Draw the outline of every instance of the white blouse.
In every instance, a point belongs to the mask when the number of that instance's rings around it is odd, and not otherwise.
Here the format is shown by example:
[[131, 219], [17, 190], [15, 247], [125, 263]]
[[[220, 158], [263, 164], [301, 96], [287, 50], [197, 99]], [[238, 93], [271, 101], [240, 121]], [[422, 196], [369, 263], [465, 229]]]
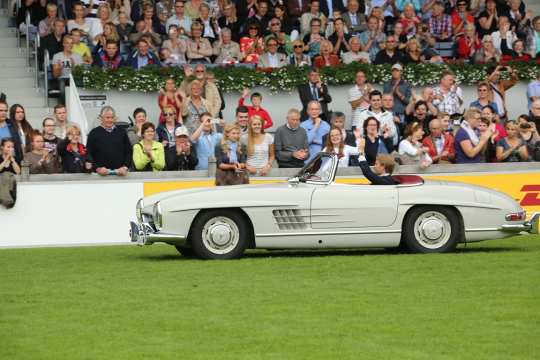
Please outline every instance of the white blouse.
[[[343, 155], [338, 161], [338, 167], [348, 167], [349, 165], [349, 161], [351, 156], [357, 156], [359, 155], [359, 151], [357, 147], [353, 147], [349, 145], [344, 145], [343, 151]], [[330, 149], [327, 147], [325, 147], [324, 152], [326, 152], [338, 154], [339, 152], [339, 148]]]

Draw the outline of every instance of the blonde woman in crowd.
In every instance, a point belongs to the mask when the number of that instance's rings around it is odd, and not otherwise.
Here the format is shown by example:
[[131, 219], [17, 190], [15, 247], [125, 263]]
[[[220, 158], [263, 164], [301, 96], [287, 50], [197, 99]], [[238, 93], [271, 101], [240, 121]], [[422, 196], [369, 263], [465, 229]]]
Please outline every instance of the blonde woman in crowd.
[[424, 132], [420, 123], [415, 122], [408, 125], [405, 131], [405, 138], [400, 142], [398, 151], [403, 164], [418, 164], [422, 168], [427, 168], [433, 162], [428, 153], [428, 148], [423, 146], [421, 142]]
[[240, 143], [240, 136], [241, 130], [239, 126], [235, 124], [230, 124], [225, 126], [223, 137], [215, 148], [216, 168], [216, 186], [229, 185], [249, 184], [249, 171], [255, 171], [247, 165], [247, 154], [246, 147]]
[[502, 138], [497, 142], [496, 151], [496, 159], [500, 162], [513, 162], [528, 161], [529, 157], [527, 145], [520, 135], [517, 121], [511, 120], [506, 122], [505, 129], [507, 133], [506, 137]]
[[259, 115], [253, 115], [250, 119], [248, 125], [248, 133], [242, 136], [241, 143], [246, 146], [247, 152], [247, 166], [255, 171], [251, 173], [263, 176], [267, 175], [271, 169], [275, 157], [274, 152], [274, 140], [272, 135], [265, 133], [264, 128], [264, 121]]

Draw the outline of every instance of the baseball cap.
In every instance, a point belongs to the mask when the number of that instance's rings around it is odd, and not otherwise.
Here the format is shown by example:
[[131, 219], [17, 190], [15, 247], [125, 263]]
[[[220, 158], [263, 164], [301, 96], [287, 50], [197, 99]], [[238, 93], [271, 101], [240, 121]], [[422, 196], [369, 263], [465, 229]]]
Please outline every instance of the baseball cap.
[[176, 137], [185, 136], [189, 136], [189, 134], [188, 129], [184, 126], [179, 126], [175, 131], [175, 135]]
[[397, 70], [402, 71], [403, 69], [402, 65], [398, 63], [397, 63], [393, 65], [391, 69], [393, 70]]

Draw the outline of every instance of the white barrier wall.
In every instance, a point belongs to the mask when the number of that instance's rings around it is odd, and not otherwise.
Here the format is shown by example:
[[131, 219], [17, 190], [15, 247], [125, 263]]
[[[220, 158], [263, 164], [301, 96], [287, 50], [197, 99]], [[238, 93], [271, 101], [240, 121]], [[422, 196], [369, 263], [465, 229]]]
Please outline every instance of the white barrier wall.
[[136, 202], [143, 194], [143, 182], [134, 183], [126, 182], [102, 182], [98, 183], [64, 182], [57, 183], [27, 183], [19, 184], [17, 202], [15, 208], [7, 210], [0, 206], [0, 247], [50, 246], [59, 245], [65, 246], [86, 244], [129, 243], [128, 231], [129, 227], [128, 220], [135, 217], [134, 211]]

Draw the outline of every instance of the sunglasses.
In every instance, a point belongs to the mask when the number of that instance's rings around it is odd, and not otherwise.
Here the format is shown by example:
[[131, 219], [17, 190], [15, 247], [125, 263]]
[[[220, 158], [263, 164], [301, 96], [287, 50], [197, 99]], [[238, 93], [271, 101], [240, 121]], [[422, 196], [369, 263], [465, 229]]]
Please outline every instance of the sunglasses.
[[163, 114], [165, 115], [163, 116], [176, 116], [176, 113], [174, 112], [168, 112]]
[[305, 46], [301, 45], [294, 45], [294, 48], [302, 48]]
[[269, 25], [273, 26], [277, 26], [281, 24], [279, 23], [272, 23]]

